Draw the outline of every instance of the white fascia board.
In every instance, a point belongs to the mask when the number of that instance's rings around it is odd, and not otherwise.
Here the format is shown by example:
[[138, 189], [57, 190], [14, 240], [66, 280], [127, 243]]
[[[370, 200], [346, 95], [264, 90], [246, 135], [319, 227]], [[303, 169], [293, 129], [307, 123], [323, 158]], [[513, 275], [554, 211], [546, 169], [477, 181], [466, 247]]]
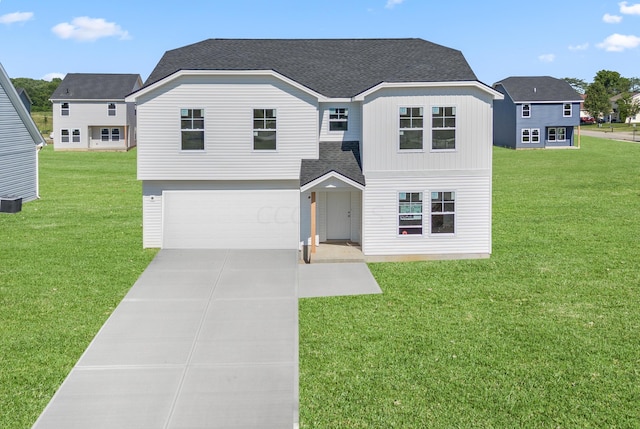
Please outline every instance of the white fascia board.
[[574, 103], [582, 103], [583, 101], [584, 100], [577, 101], [579, 100], [557, 100], [555, 101], [518, 101], [514, 103], [517, 104], [555, 104]]
[[316, 98], [320, 101], [328, 98], [289, 78], [272, 70], [180, 70], [146, 87], [140, 89], [128, 95], [125, 99], [126, 102], [135, 102], [137, 98], [155, 90], [160, 87], [184, 76], [267, 76], [274, 77]]
[[353, 101], [364, 101], [365, 98], [378, 90], [390, 88], [426, 88], [449, 87], [473, 87], [489, 94], [495, 99], [503, 100], [505, 95], [488, 86], [478, 81], [444, 81], [442, 82], [383, 82], [353, 97]]
[[360, 190], [364, 190], [365, 186], [346, 177], [334, 171], [332, 171], [306, 184], [300, 188], [300, 191], [303, 192], [307, 191], [327, 180], [333, 178], [337, 179], [351, 186]]

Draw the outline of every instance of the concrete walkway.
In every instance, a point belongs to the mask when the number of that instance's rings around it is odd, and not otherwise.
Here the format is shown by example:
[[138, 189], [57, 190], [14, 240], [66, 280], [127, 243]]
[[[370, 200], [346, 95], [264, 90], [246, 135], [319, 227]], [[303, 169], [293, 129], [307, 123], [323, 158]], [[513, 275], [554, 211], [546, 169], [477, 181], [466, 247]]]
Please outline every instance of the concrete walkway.
[[298, 296], [305, 297], [381, 292], [365, 263], [299, 265], [297, 251], [219, 250], [161, 250], [96, 336], [33, 427], [37, 429], [188, 429], [208, 428], [277, 429], [298, 428]]

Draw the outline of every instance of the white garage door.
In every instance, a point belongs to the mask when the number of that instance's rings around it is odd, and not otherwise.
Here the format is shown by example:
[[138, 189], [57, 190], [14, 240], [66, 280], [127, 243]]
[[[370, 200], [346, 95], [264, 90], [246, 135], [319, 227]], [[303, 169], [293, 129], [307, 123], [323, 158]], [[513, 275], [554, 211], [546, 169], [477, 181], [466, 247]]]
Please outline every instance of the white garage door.
[[187, 249], [297, 249], [299, 240], [299, 213], [300, 195], [298, 190], [226, 190], [222, 191], [164, 191], [163, 196], [163, 248]]

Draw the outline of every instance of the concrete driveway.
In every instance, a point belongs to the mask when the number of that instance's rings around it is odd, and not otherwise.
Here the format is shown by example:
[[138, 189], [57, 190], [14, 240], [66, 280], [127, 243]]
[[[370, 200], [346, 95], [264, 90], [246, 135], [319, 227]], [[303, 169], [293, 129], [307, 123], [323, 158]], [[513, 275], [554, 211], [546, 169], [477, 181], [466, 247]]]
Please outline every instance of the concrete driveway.
[[161, 250], [102, 328], [34, 425], [34, 429], [196, 429], [200, 428], [277, 429], [298, 428], [298, 297], [310, 297], [355, 294], [382, 293], [365, 263], [299, 265], [297, 251], [263, 250]]

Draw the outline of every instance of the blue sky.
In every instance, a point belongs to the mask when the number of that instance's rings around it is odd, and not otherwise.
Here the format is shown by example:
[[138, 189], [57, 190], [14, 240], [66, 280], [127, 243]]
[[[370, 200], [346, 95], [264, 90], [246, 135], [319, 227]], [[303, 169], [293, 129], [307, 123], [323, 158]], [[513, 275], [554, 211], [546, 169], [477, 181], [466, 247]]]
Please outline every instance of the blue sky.
[[138, 73], [146, 79], [164, 52], [209, 38], [395, 38], [416, 37], [461, 50], [481, 82], [491, 84], [507, 76], [538, 75], [579, 78], [591, 82], [598, 71], [603, 69], [617, 71], [624, 77], [640, 77], [640, 0], [621, 1], [564, 1], [560, 0], [512, 1], [354, 0], [331, 1], [305, 0], [204, 0], [149, 2], [130, 0], [90, 1], [84, 0], [0, 0], [0, 61], [10, 76], [45, 79], [71, 72], [94, 73]]

